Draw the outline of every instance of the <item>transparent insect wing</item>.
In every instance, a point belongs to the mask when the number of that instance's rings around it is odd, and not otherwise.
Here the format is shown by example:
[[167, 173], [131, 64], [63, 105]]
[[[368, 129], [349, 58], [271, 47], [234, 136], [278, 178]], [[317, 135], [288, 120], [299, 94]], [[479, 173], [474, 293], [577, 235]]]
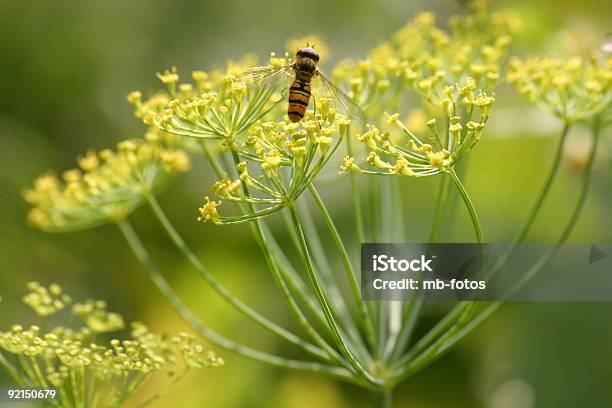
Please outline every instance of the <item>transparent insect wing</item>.
[[281, 85], [288, 85], [289, 81], [292, 77], [293, 71], [293, 65], [291, 64], [280, 66], [262, 66], [254, 67], [243, 72], [237, 76], [237, 80], [244, 83], [247, 87], [268, 88], [275, 88]]
[[361, 122], [365, 122], [365, 115], [363, 111], [356, 102], [320, 72], [318, 72], [317, 76], [324, 91], [324, 96], [331, 98], [332, 102], [331, 103], [335, 110], [350, 118]]

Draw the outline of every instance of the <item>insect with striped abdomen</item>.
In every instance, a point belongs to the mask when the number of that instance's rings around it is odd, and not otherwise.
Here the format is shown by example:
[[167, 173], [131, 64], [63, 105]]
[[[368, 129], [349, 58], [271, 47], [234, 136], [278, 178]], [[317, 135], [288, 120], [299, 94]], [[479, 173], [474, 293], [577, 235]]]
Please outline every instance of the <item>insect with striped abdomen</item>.
[[248, 85], [259, 86], [277, 86], [279, 82], [289, 78], [289, 74], [293, 74], [293, 81], [289, 87], [288, 98], [288, 108], [287, 113], [290, 121], [299, 122], [304, 116], [312, 98], [311, 84], [313, 80], [318, 79], [331, 98], [337, 110], [349, 117], [363, 119], [364, 115], [360, 107], [353, 100], [321, 73], [318, 67], [320, 57], [312, 45], [299, 49], [296, 53], [295, 59], [284, 65], [254, 67], [240, 74], [237, 79], [244, 82]]

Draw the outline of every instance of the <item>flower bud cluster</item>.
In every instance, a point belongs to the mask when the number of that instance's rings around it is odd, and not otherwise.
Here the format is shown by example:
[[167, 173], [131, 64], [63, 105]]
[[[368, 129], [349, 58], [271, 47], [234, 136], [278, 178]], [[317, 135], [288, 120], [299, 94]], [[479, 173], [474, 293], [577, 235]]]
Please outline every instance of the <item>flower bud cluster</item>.
[[[250, 88], [237, 79], [238, 75], [254, 62], [251, 57], [245, 57], [242, 62], [230, 63], [225, 71], [194, 71], [191, 75], [192, 82], [180, 82], [180, 77], [175, 68], [157, 76], [166, 87], [167, 91], [160, 91], [144, 101], [139, 91], [132, 91], [126, 98], [135, 108], [135, 115], [148, 125], [172, 134], [200, 139], [224, 139], [229, 145], [235, 136], [243, 132], [279, 105], [281, 99], [278, 88], [274, 86]], [[272, 57], [271, 64], [282, 64], [284, 60]]]
[[463, 82], [469, 77], [474, 81], [478, 89], [491, 90], [500, 79], [503, 61], [512, 40], [512, 36], [521, 26], [520, 20], [514, 12], [508, 10], [497, 12], [490, 12], [482, 0], [472, 3], [472, 12], [466, 15], [458, 15], [450, 18], [448, 31], [437, 26], [435, 15], [429, 12], [421, 13], [394, 34], [389, 41], [383, 43], [371, 51], [368, 57], [362, 60], [341, 62], [332, 73], [336, 81], [344, 84], [370, 117], [382, 114], [381, 109], [398, 109], [403, 91], [408, 88], [413, 89], [420, 93], [427, 93], [438, 84]]
[[32, 187], [24, 192], [25, 199], [35, 207], [30, 210], [27, 219], [30, 225], [47, 231], [68, 231], [87, 228], [107, 222], [120, 220], [141, 204], [146, 196], [159, 188], [175, 174], [188, 170], [190, 166], [189, 156], [181, 149], [176, 147], [154, 132], [149, 132], [146, 140], [141, 139], [127, 140], [119, 143], [116, 150], [107, 149], [97, 152], [91, 150], [78, 159], [78, 168], [65, 171], [61, 178], [51, 172], [39, 176]]
[[[5, 361], [15, 360], [16, 364], [11, 373], [22, 383], [33, 387], [46, 388], [52, 386], [58, 389], [57, 406], [68, 407], [92, 406], [97, 408], [119, 406], [156, 372], [165, 372], [172, 376], [176, 375], [177, 369], [182, 367], [186, 370], [192, 368], [219, 367], [224, 364], [223, 360], [211, 351], [205, 350], [191, 334], [183, 333], [170, 337], [152, 333], [144, 324], [138, 322], [131, 324], [131, 336], [127, 339], [112, 339], [108, 345], [103, 345], [103, 339], [96, 339], [97, 333], [115, 331], [123, 329], [123, 319], [119, 314], [106, 312], [106, 303], [99, 300], [90, 300], [73, 306], [72, 314], [85, 320], [88, 326], [76, 330], [63, 326], [57, 326], [45, 333], [40, 326], [34, 325], [27, 328], [17, 324], [5, 331], [0, 331], [0, 350], [11, 354]], [[66, 304], [70, 302], [58, 284], [52, 284], [47, 288], [33, 282], [27, 285], [31, 292], [24, 297], [24, 302], [42, 316], [51, 315], [51, 310], [40, 306], [54, 304], [54, 300]], [[53, 306], [55, 313], [63, 308], [59, 304]]]
[[588, 119], [607, 108], [612, 100], [612, 56], [595, 53], [588, 58], [574, 57], [566, 59], [545, 57], [517, 58], [511, 59], [506, 79], [527, 102], [553, 114], [563, 120], [569, 123]]
[[316, 118], [312, 112], [307, 112], [306, 117], [299, 123], [285, 122], [258, 122], [250, 128], [244, 138], [236, 141], [235, 152], [240, 161], [235, 166], [236, 178], [228, 176], [216, 182], [212, 188], [212, 193], [221, 200], [246, 204], [254, 210], [240, 217], [226, 217], [220, 216], [217, 209], [222, 202], [205, 198], [205, 202], [199, 210], [199, 220], [223, 224], [246, 222], [269, 215], [294, 202], [321, 170], [330, 158], [343, 138], [348, 136], [350, 121], [333, 112], [321, 110], [329, 114], [317, 114]]
[[[341, 165], [341, 172], [355, 172], [367, 174], [386, 174], [419, 177], [434, 175], [451, 169], [461, 157], [468, 153], [480, 139], [495, 99], [493, 94], [477, 90], [475, 81], [469, 77], [462, 83], [453, 85], [432, 87], [425, 95], [440, 116], [426, 121], [426, 137], [419, 137], [401, 121], [399, 113], [387, 115], [387, 124], [393, 126], [391, 132], [381, 132], [377, 127], [369, 126], [366, 132], [356, 137], [364, 144], [369, 152], [364, 161], [370, 168], [363, 168], [356, 164], [354, 157], [346, 156]], [[399, 136], [392, 131], [399, 130]]]

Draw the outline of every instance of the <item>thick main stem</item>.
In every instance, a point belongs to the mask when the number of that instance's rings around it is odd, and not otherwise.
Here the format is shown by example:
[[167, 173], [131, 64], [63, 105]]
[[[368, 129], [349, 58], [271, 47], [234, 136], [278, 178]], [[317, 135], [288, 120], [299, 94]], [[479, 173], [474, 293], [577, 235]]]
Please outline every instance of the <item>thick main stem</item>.
[[378, 389], [373, 389], [372, 394], [373, 408], [392, 408], [392, 389], [388, 388], [380, 388]]

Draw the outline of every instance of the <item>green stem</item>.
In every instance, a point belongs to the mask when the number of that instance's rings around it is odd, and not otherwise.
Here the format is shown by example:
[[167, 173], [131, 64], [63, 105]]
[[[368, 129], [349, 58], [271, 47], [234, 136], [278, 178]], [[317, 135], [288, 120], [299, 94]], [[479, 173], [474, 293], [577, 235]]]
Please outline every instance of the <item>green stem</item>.
[[[255, 230], [255, 238], [263, 253], [267, 264], [272, 273], [276, 283], [278, 286], [284, 299], [292, 312], [298, 321], [308, 334], [323, 350], [323, 358], [327, 361], [332, 360], [342, 365], [346, 365], [346, 363], [342, 358], [323, 338], [310, 323], [302, 311], [290, 292], [284, 277], [280, 270], [276, 257], [273, 254], [265, 234], [263, 224], [258, 220], [254, 220]], [[232, 149], [232, 156], [236, 169], [240, 161], [237, 152]], [[246, 183], [240, 183], [245, 197], [250, 197], [250, 192]], [[249, 203], [245, 204], [250, 212], [254, 211], [253, 205]]]
[[[402, 367], [394, 381], [396, 383], [406, 378], [449, 350], [458, 342], [470, 333], [504, 304], [504, 299], [490, 304], [475, 317], [451, 327], [420, 354], [413, 359], [407, 358], [403, 359], [407, 364]], [[523, 274], [521, 278], [508, 293], [506, 299], [525, 284], [543, 268], [553, 258], [570, 236], [584, 207], [590, 186], [593, 166], [597, 151], [601, 126], [600, 117], [595, 117], [593, 127], [593, 139], [583, 177], [583, 184], [575, 207], [570, 218], [558, 240], [555, 246], [545, 253]], [[453, 312], [460, 313], [458, 306]], [[427, 334], [428, 339], [434, 337]]]
[[566, 122], [563, 127], [555, 153], [552, 166], [541, 190], [531, 210], [524, 227], [514, 240], [512, 244], [496, 264], [493, 270], [492, 274], [494, 274], [507, 263], [507, 262], [514, 254], [519, 244], [524, 241], [531, 229], [541, 209], [544, 202], [550, 191], [559, 169], [565, 144], [572, 124]]
[[203, 326], [199, 320], [189, 309], [176, 294], [156, 267], [130, 223], [126, 220], [121, 220], [117, 224], [128, 244], [147, 273], [152, 281], [175, 310], [195, 329], [202, 335], [219, 346], [236, 353], [274, 366], [327, 374], [333, 377], [350, 382], [360, 383], [348, 370], [318, 363], [288, 359], [256, 350], [235, 342], [220, 335], [214, 331]]
[[186, 367], [181, 373], [175, 375], [173, 379], [163, 386], [163, 388], [155, 394], [144, 401], [135, 406], [137, 408], [143, 408], [149, 405], [159, 399], [165, 394], [176, 384], [181, 380], [188, 371], [190, 367]]
[[403, 312], [403, 317], [400, 330], [397, 336], [394, 337], [393, 341], [390, 345], [390, 351], [386, 357], [387, 362], [392, 362], [397, 360], [401, 355], [410, 341], [412, 336], [413, 336], [417, 321], [424, 302], [421, 298], [409, 301]]
[[276, 334], [280, 337], [314, 355], [325, 360], [328, 358], [327, 354], [321, 349], [307, 342], [273, 322], [258, 313], [238, 299], [221, 284], [208, 270], [186, 244], [180, 235], [175, 229], [167, 217], [159, 204], [153, 195], [149, 195], [147, 199], [150, 206], [162, 226], [175, 245], [213, 289], [229, 303], [242, 313], [264, 328]]
[[[518, 244], [522, 243], [531, 229], [536, 218], [539, 213], [546, 198], [557, 175], [562, 156], [563, 150], [571, 125], [566, 123], [563, 128], [550, 171], [548, 176], [545, 181], [542, 189], [532, 209], [525, 225], [513, 243], [496, 264], [491, 271], [491, 275], [495, 275], [498, 270], [502, 268], [513, 255]], [[398, 364], [400, 365], [422, 351], [447, 329], [453, 326], [455, 319], [462, 314], [468, 307], [468, 303], [463, 303], [458, 305], [424, 337], [420, 340], [410, 352]], [[494, 302], [486, 312], [482, 312], [476, 319], [483, 320], [495, 311], [501, 305]]]
[[[353, 172], [349, 172], [349, 178], [351, 186], [351, 193], [353, 208], [354, 215], [355, 219], [356, 235], [358, 245], [360, 245], [364, 242], [365, 238], [364, 231], [364, 226], [359, 186], [356, 176]], [[353, 156], [351, 137], [349, 135], [346, 139], [347, 152], [349, 156]]]
[[[453, 195], [449, 195], [452, 185], [449, 183], [447, 178], [442, 178], [447, 180], [444, 206], [442, 210], [440, 223], [438, 226], [439, 230], [436, 239], [444, 241], [452, 232], [457, 221], [456, 215], [460, 202], [459, 196], [454, 194]], [[462, 181], [465, 185], [469, 170], [469, 165], [471, 160], [471, 156], [465, 156], [456, 164], [454, 168], [457, 175]], [[442, 231], [442, 225], [444, 225], [444, 231]]]
[[391, 179], [392, 185], [391, 185], [393, 193], [391, 197], [393, 214], [392, 223], [394, 227], [393, 234], [393, 239], [397, 242], [404, 242], [406, 233], [405, 228], [405, 221], [404, 212], [405, 210], [403, 204], [401, 186], [401, 177], [392, 177]]
[[[316, 306], [316, 302], [301, 278], [295, 271], [288, 260], [284, 256], [280, 248], [271, 233], [266, 233], [267, 228], [264, 221], [260, 220], [263, 230], [264, 235], [269, 236], [268, 243], [273, 253], [278, 254], [277, 265], [282, 274], [299, 298], [310, 310], [317, 318], [320, 322], [324, 323], [325, 319], [321, 310]], [[222, 178], [226, 172], [205, 141], [202, 141], [201, 144], [203, 155], [210, 164], [218, 178]], [[255, 239], [259, 243], [259, 234], [254, 223], [249, 223], [249, 228]], [[237, 206], [243, 215], [248, 214], [248, 210], [244, 206], [237, 203]]]
[[[410, 341], [423, 304], [424, 300], [420, 299], [409, 301], [404, 308], [404, 316], [400, 331], [391, 345], [391, 351], [388, 356], [388, 361], [397, 361]], [[448, 199], [449, 183], [445, 176], [440, 178], [436, 200], [436, 207], [434, 213], [434, 217], [428, 239], [428, 243], [433, 243], [438, 240], [444, 212], [443, 210]]]
[[374, 347], [374, 331], [371, 319], [365, 304], [361, 298], [360, 286], [355, 272], [352, 266], [347, 250], [331, 216], [324, 203], [313, 184], [309, 184], [309, 189], [312, 196], [323, 217], [332, 237], [342, 261], [351, 289], [355, 301], [357, 305], [364, 328], [367, 340], [371, 347]]
[[16, 367], [15, 367], [6, 359], [4, 355], [0, 352], [0, 364], [19, 385], [25, 388], [28, 382], [24, 381], [23, 380], [22, 376], [19, 375]]
[[302, 226], [297, 213], [294, 207], [289, 207], [292, 218], [297, 234], [302, 256], [313, 288], [325, 315], [328, 324], [332, 332], [334, 339], [342, 354], [347, 360], [356, 374], [375, 384], [380, 382], [371, 376], [360, 363], [356, 360], [343, 337], [335, 320], [332, 311], [321, 286], [319, 279], [314, 269], [313, 261], [305, 238]]
[[369, 198], [368, 202], [369, 208], [369, 212], [368, 226], [371, 233], [372, 241], [375, 242], [381, 242], [382, 238], [382, 228], [381, 221], [382, 217], [381, 200], [381, 178], [377, 177], [372, 179], [369, 185]]
[[392, 408], [392, 389], [388, 388], [382, 388], [380, 389], [373, 389], [372, 394], [373, 408]]
[[392, 360], [395, 361], [393, 368], [397, 368], [401, 367], [409, 362], [421, 353], [439, 338], [457, 322], [460, 315], [462, 314], [465, 307], [465, 303], [462, 304], [454, 308], [449, 312], [432, 328], [421, 338], [416, 343], [410, 350], [410, 351], [398, 360]]
[[474, 206], [467, 192], [453, 169], [447, 172], [447, 173], [453, 181], [459, 192], [469, 213], [476, 237], [477, 241], [479, 244], [483, 243], [483, 239], [480, 225], [477, 214], [475, 210]]
[[434, 218], [431, 229], [428, 239], [428, 242], [432, 243], [437, 241], [440, 232], [440, 228], [442, 223], [443, 213], [444, 204], [446, 203], [448, 195], [448, 179], [445, 177], [441, 177], [440, 179], [436, 202], [436, 206], [434, 214]]
[[[304, 232], [312, 252], [314, 261], [317, 268], [321, 273], [325, 285], [329, 290], [336, 310], [338, 310], [342, 325], [349, 333], [353, 337], [359, 341], [361, 340], [346, 304], [335, 279], [334, 274], [327, 255], [320, 238], [307, 202], [303, 199], [295, 203], [300, 218], [303, 222]], [[299, 245], [295, 231], [291, 228], [295, 241], [296, 248], [299, 252]], [[287, 217], [288, 225], [292, 226], [290, 214], [286, 213]]]
[[578, 201], [571, 218], [560, 237], [557, 247], [559, 247], [567, 241], [576, 224], [584, 206], [590, 187], [593, 166], [595, 161], [599, 141], [599, 137], [601, 126], [601, 119], [598, 115], [594, 120], [592, 134], [593, 132], [593, 139], [591, 149], [587, 161], [583, 178], [583, 186]]
[[[373, 198], [379, 204], [375, 207], [378, 211], [374, 219], [374, 226], [380, 226], [380, 231], [379, 239], [383, 242], [390, 242], [393, 238], [392, 233], [393, 223], [398, 221], [393, 218], [393, 193], [391, 189], [391, 179], [388, 177], [384, 177], [373, 180], [373, 182], [378, 183], [378, 195]], [[379, 325], [380, 337], [378, 355], [383, 357], [389, 352], [389, 346], [393, 341], [394, 334], [391, 330], [392, 325], [391, 316], [392, 318], [391, 308], [394, 302], [382, 301], [378, 301], [380, 321]]]
[[201, 139], [200, 144], [203, 153], [205, 157], [209, 162], [215, 173], [218, 177], [223, 177], [224, 172], [219, 162], [216, 158], [208, 145], [209, 144], [202, 140]]
[[564, 146], [571, 126], [569, 123], [565, 123], [562, 130], [550, 171], [542, 189], [529, 215], [525, 225], [515, 240], [515, 244], [523, 242], [530, 231], [536, 218], [540, 211], [543, 204], [557, 175], [563, 153]]
[[[316, 316], [318, 321], [326, 327], [326, 321], [322, 311], [319, 306], [310, 288], [297, 272], [267, 228], [265, 228], [264, 233], [271, 238], [269, 240], [270, 247], [273, 253], [277, 254], [277, 260], [279, 268], [285, 278], [293, 291], [297, 294], [298, 298], [303, 302], [314, 316]], [[290, 217], [289, 222], [291, 223]]]

